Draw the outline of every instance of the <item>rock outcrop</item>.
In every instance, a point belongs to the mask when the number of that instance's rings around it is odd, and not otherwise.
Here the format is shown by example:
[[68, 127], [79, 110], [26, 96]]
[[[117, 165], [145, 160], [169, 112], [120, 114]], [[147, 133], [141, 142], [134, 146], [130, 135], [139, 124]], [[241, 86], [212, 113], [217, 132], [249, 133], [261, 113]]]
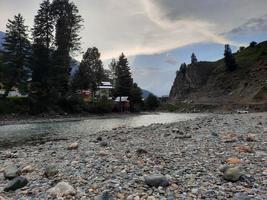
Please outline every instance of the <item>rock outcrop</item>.
[[223, 59], [213, 62], [199, 62], [187, 66], [186, 70], [182, 70], [178, 71], [170, 92], [170, 99], [184, 101], [184, 100], [191, 101], [197, 104], [214, 104], [225, 105], [230, 104], [247, 105], [256, 104], [267, 105], [267, 84], [266, 80], [267, 74], [267, 42], [262, 42], [256, 46], [247, 48], [234, 54], [235, 57], [238, 64], [237, 70], [230, 72], [226, 70], [226, 67]]

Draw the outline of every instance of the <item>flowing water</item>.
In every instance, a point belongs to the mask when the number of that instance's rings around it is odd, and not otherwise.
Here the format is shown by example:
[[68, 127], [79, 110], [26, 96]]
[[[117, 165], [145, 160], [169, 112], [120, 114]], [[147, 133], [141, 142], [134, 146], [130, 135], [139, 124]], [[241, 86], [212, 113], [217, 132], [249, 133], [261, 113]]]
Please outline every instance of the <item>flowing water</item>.
[[84, 119], [77, 121], [72, 121], [50, 122], [22, 124], [17, 124], [0, 126], [0, 148], [8, 148], [15, 145], [19, 145], [30, 144], [34, 145], [40, 143], [57, 140], [63, 140], [68, 138], [68, 136], [72, 136], [82, 137], [82, 135], [86, 135], [95, 133], [102, 130], [110, 130], [114, 128], [121, 127], [134, 127], [147, 126], [151, 124], [158, 123], [169, 123], [188, 120], [203, 116], [203, 114], [188, 114], [166, 113], [152, 113], [154, 114], [134, 115], [124, 115], [113, 117], [92, 118]]

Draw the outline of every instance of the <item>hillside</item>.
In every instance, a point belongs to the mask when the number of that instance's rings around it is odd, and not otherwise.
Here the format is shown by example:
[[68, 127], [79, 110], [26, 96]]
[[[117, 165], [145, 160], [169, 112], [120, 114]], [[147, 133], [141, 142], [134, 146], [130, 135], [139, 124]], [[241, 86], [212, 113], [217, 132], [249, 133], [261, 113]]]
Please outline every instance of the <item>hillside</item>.
[[3, 48], [2, 43], [5, 36], [5, 33], [0, 31], [0, 50], [4, 49]]
[[224, 61], [223, 59], [213, 62], [199, 62], [188, 66], [185, 73], [178, 71], [170, 92], [170, 98], [173, 100], [189, 100], [195, 103], [206, 104], [239, 104], [243, 105], [252, 104], [267, 104], [267, 41], [259, 44], [254, 47], [248, 47], [234, 54], [239, 68], [233, 72], [227, 72]]

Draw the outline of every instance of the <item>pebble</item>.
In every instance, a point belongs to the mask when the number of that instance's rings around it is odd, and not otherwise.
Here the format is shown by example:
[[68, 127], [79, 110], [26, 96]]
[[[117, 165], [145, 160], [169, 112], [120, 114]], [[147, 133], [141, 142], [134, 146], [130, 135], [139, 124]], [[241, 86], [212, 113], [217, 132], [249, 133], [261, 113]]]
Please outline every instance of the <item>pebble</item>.
[[56, 166], [52, 165], [51, 166], [47, 166], [45, 169], [44, 174], [44, 176], [48, 178], [52, 178], [56, 175], [57, 175], [59, 171], [58, 170]]
[[69, 144], [67, 148], [69, 150], [74, 150], [78, 149], [79, 145], [77, 142], [76, 142]]
[[57, 185], [47, 191], [47, 193], [51, 195], [51, 196], [58, 197], [62, 197], [70, 195], [72, 196], [76, 195], [76, 191], [69, 183], [65, 182], [60, 182], [56, 184]]
[[95, 200], [110, 200], [110, 196], [108, 191], [105, 191], [102, 193], [98, 196], [97, 196]]
[[8, 184], [4, 189], [5, 192], [11, 191], [15, 191], [16, 190], [24, 187], [28, 184], [28, 180], [24, 177], [19, 176], [17, 177], [16, 177], [9, 182]]
[[12, 179], [18, 176], [19, 176], [20, 172], [20, 170], [15, 166], [9, 166], [5, 168], [4, 173], [4, 177], [7, 179]]
[[153, 175], [149, 176], [146, 176], [145, 178], [145, 182], [148, 186], [153, 187], [157, 187], [161, 186], [164, 187], [169, 186], [170, 182], [166, 177], [167, 176], [159, 175]]
[[[11, 199], [55, 199], [58, 194], [52, 195], [47, 191], [62, 180], [73, 188], [75, 195], [65, 195], [56, 199], [78, 199], [85, 200], [90, 199], [95, 200], [104, 191], [108, 191], [110, 199], [147, 200], [148, 198], [160, 200], [191, 199], [236, 199], [240, 198], [263, 199], [267, 196], [266, 187], [267, 183], [266, 154], [266, 143], [264, 130], [267, 125], [267, 115], [264, 113], [248, 114], [249, 115], [216, 114], [182, 122], [167, 124], [156, 124], [134, 128], [122, 127], [112, 130], [89, 134], [84, 132], [73, 134], [72, 131], [48, 135], [53, 139], [63, 137], [68, 140], [52, 140], [45, 143], [41, 142], [36, 145], [29, 145], [15, 146], [8, 149], [9, 156], [5, 156], [5, 150], [0, 152], [0, 196], [6, 195]], [[4, 172], [7, 166], [22, 166], [22, 174], [26, 174], [29, 182], [25, 187], [15, 192], [2, 193], [8, 182], [4, 177]], [[145, 181], [145, 177], [154, 176], [166, 177], [168, 184], [154, 183], [150, 186]], [[51, 174], [49, 179], [43, 177], [46, 166], [53, 166], [56, 172]], [[79, 141], [79, 150], [67, 150], [70, 141]], [[240, 152], [240, 146], [248, 146], [254, 149], [251, 153]], [[232, 173], [231, 168], [241, 166], [244, 171], [238, 173]], [[247, 135], [256, 133], [256, 141], [247, 140]], [[229, 141], [225, 142], [222, 138], [230, 132]], [[100, 143], [104, 141], [108, 142], [108, 146], [103, 148]], [[183, 135], [190, 135], [191, 138], [183, 139]], [[256, 126], [259, 121], [263, 122], [261, 126]], [[139, 155], [137, 149], [143, 149]], [[172, 132], [173, 128], [179, 130]]]
[[234, 182], [239, 180], [242, 174], [239, 167], [238, 166], [236, 167], [230, 167], [226, 169], [225, 170], [223, 173], [223, 177], [225, 180]]
[[26, 173], [30, 173], [34, 171], [34, 167], [30, 165], [25, 166], [23, 169], [22, 167], [21, 173], [26, 174]]

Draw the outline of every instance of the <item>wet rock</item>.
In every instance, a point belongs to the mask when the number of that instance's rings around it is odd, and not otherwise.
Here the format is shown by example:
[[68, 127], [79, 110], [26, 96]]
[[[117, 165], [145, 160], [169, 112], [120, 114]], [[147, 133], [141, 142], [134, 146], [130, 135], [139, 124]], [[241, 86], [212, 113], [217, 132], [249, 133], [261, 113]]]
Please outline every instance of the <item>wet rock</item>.
[[5, 192], [11, 191], [15, 191], [16, 190], [24, 187], [28, 184], [28, 180], [24, 177], [18, 176], [20, 177], [16, 177], [10, 181], [6, 187], [4, 189]]
[[7, 179], [12, 179], [18, 176], [19, 176], [20, 172], [20, 170], [15, 166], [9, 166], [5, 168], [4, 173], [4, 177]]
[[165, 187], [169, 186], [170, 182], [166, 177], [167, 176], [159, 175], [153, 175], [149, 176], [146, 176], [145, 178], [145, 182], [148, 186], [153, 187], [158, 187], [160, 186]]
[[69, 144], [67, 148], [69, 150], [74, 150], [78, 149], [79, 145], [76, 141], [75, 143]]
[[60, 197], [67, 196], [69, 195], [74, 196], [76, 193], [76, 191], [72, 186], [65, 182], [59, 182], [57, 185], [52, 188], [47, 191], [47, 193], [51, 195], [51, 196]]
[[227, 167], [223, 173], [223, 178], [228, 181], [234, 182], [239, 180], [242, 174], [239, 168], [240, 167], [228, 167], [228, 169]]
[[104, 191], [104, 192], [100, 194], [100, 195], [95, 198], [95, 200], [110, 200], [111, 198], [108, 191]]
[[48, 178], [52, 178], [56, 175], [57, 175], [59, 171], [58, 171], [57, 167], [53, 165], [54, 166], [48, 166], [46, 167], [44, 172], [44, 176]]

